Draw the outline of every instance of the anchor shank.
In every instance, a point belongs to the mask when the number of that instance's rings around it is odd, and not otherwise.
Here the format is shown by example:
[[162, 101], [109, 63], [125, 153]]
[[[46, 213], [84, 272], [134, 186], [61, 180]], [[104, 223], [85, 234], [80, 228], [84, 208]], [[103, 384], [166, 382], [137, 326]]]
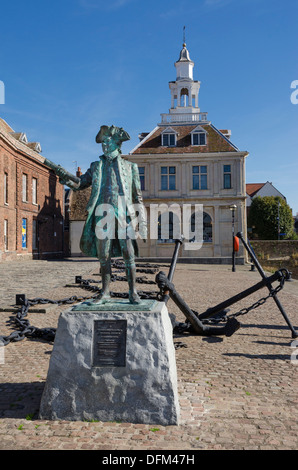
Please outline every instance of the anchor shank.
[[[181, 238], [177, 239], [175, 242], [175, 247], [171, 262], [171, 263], [168, 275], [168, 280], [171, 282], [173, 278], [176, 267], [178, 257], [179, 253], [180, 246], [182, 245], [184, 238], [182, 235]], [[169, 299], [169, 292], [167, 291], [163, 294], [162, 301], [164, 301], [167, 305], [167, 303]]]

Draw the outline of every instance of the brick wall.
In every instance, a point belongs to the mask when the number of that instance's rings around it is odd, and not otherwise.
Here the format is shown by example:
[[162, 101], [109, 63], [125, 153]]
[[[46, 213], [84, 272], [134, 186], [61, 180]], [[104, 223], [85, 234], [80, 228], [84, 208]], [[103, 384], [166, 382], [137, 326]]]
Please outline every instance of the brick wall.
[[[0, 185], [1, 190], [0, 193], [0, 250], [2, 253], [2, 259], [7, 257], [9, 252], [16, 252], [16, 240], [15, 236], [16, 224], [16, 212], [15, 208], [16, 198], [15, 184], [16, 178], [16, 166], [14, 157], [8, 148], [3, 145], [3, 141], [0, 144], [0, 174], [1, 176]], [[4, 235], [4, 226], [5, 220], [7, 225], [7, 245], [8, 251], [5, 250]], [[5, 175], [7, 175], [7, 185], [5, 189], [5, 185]], [[8, 192], [7, 193], [5, 198], [4, 190]], [[9, 189], [13, 187], [13, 191]]]
[[291, 274], [293, 279], [298, 279], [298, 240], [286, 240], [274, 241], [254, 240], [250, 242], [260, 263], [264, 269], [273, 272], [281, 268], [286, 268]]
[[[0, 136], [0, 260], [4, 261], [9, 259], [22, 258], [48, 258], [59, 257], [63, 255], [64, 244], [63, 223], [64, 211], [63, 207], [64, 189], [59, 183], [57, 177], [41, 163], [33, 158], [31, 152], [18, 151]], [[27, 231], [26, 235], [27, 247], [22, 246], [22, 222], [24, 218], [27, 222]], [[27, 179], [27, 194], [26, 201], [23, 200], [23, 174]], [[32, 190], [33, 178], [37, 180], [36, 197], [36, 203], [34, 203]], [[6, 247], [4, 241], [4, 230], [5, 220], [7, 220], [8, 234]], [[5, 173], [8, 179], [7, 190], [7, 198], [5, 202]], [[36, 227], [36, 247], [33, 246], [34, 223]]]
[[298, 253], [298, 240], [267, 240], [269, 241], [263, 240], [251, 240], [250, 242], [257, 256], [263, 259], [281, 259], [285, 257], [291, 256], [293, 254]]

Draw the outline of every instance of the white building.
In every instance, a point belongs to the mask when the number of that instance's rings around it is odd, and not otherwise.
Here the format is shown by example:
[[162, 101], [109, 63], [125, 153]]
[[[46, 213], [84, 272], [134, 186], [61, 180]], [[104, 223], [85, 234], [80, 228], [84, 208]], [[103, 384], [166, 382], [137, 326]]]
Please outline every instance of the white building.
[[[200, 82], [193, 79], [194, 62], [190, 58], [186, 44], [183, 44], [179, 59], [175, 64], [177, 80], [169, 82], [171, 98], [171, 107], [169, 113], [161, 114], [161, 120], [151, 132], [140, 134], [140, 142], [125, 158], [138, 164], [142, 185], [144, 202], [148, 212], [149, 232], [150, 234], [150, 205], [155, 204], [179, 205], [183, 219], [183, 205], [191, 204], [194, 212], [195, 203], [203, 205], [204, 243], [199, 250], [186, 249], [187, 245], [183, 245], [180, 258], [187, 261], [202, 262], [230, 263], [232, 254], [232, 215], [231, 206], [235, 206], [234, 231], [242, 231], [246, 236], [246, 212], [245, 159], [249, 152], [239, 150], [230, 140], [231, 132], [227, 130], [220, 130], [207, 118], [207, 112], [202, 112], [199, 107], [199, 98]], [[164, 220], [159, 219], [160, 223], [157, 240], [153, 238], [139, 244], [142, 256], [146, 258], [170, 258], [173, 253], [175, 236], [172, 225], [177, 218], [173, 213], [170, 217], [170, 230], [169, 237], [165, 238], [161, 231]], [[242, 247], [237, 255], [237, 263], [244, 263], [244, 255]]]
[[246, 184], [246, 188], [247, 198], [246, 204], [247, 208], [251, 206], [251, 201], [252, 203], [253, 198], [258, 197], [272, 196], [276, 197], [280, 197], [286, 201], [286, 197], [275, 188], [272, 183], [267, 181], [266, 183], [250, 183]]

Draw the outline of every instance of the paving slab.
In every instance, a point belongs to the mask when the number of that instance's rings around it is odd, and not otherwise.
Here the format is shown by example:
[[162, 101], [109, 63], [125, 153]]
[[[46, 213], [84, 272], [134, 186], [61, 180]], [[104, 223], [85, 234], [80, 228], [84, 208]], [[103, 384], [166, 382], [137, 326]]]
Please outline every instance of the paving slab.
[[[42, 340], [28, 338], [1, 348], [0, 365], [0, 450], [87, 450], [158, 451], [241, 450], [296, 450], [298, 446], [298, 366], [295, 360], [298, 347], [273, 300], [269, 299], [266, 303], [248, 314], [237, 318], [241, 321], [241, 327], [232, 337], [205, 337], [188, 334], [174, 334], [173, 342], [184, 346], [176, 349], [176, 355], [181, 422], [180, 426], [163, 426], [152, 424], [134, 424], [127, 422], [92, 422], [50, 421], [38, 419], [39, 404], [44, 387], [53, 344]], [[89, 296], [93, 294], [76, 286], [64, 287], [74, 283], [74, 277], [81, 274], [83, 278], [92, 278], [98, 271], [98, 264], [95, 260], [77, 258], [57, 261], [31, 261], [0, 264], [0, 308], [14, 303], [16, 294], [25, 293], [28, 298], [44, 297], [56, 300], [74, 295]], [[237, 266], [234, 274], [229, 266], [178, 264], [173, 281], [179, 293], [192, 309], [201, 313], [212, 306], [258, 282], [260, 278], [259, 273], [250, 271], [250, 266]], [[278, 296], [293, 324], [298, 328], [298, 281], [287, 282]], [[27, 316], [31, 324], [38, 327], [56, 327], [59, 315], [66, 306], [53, 306], [46, 313], [32, 312]], [[265, 288], [231, 307], [230, 315], [267, 295], [269, 291]], [[14, 328], [11, 319], [13, 312], [0, 312], [0, 334], [8, 334]], [[168, 303], [169, 312], [175, 315], [177, 320], [183, 322], [185, 317], [171, 299]], [[112, 286], [113, 290], [120, 292], [126, 291], [126, 283], [116, 281]], [[140, 284], [141, 290], [152, 291], [158, 290], [154, 284]], [[154, 280], [155, 275], [146, 274], [147, 279]]]

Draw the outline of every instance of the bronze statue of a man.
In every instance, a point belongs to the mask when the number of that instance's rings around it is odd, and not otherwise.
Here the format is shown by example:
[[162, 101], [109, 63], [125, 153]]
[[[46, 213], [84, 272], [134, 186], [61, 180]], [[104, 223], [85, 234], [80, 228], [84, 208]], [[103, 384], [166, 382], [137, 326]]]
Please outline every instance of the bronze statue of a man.
[[103, 153], [96, 162], [91, 163], [90, 168], [79, 179], [76, 183], [70, 181], [65, 171], [60, 167], [55, 169], [61, 183], [67, 185], [76, 191], [92, 186], [90, 199], [86, 208], [87, 216], [80, 243], [80, 248], [87, 256], [98, 257], [100, 262], [102, 279], [102, 290], [99, 302], [104, 303], [110, 301], [111, 261], [112, 257], [123, 256], [129, 288], [129, 302], [136, 305], [141, 302], [136, 287], [136, 277], [135, 258], [138, 254], [135, 225], [136, 220], [139, 228], [138, 233], [143, 240], [147, 237], [146, 220], [146, 211], [143, 204], [139, 174], [137, 164], [124, 160], [121, 155], [121, 143], [130, 139], [128, 133], [121, 128], [113, 126], [101, 126], [95, 141], [102, 144]]

